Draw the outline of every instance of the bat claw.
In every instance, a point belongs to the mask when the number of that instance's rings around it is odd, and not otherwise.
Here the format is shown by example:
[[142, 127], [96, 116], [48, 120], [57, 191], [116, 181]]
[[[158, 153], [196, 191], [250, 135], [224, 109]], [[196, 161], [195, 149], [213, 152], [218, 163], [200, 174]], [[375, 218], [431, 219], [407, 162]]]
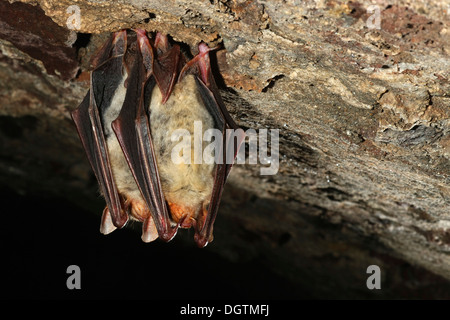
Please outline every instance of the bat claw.
[[201, 248], [205, 247], [209, 242], [209, 240], [204, 236], [197, 232], [196, 232], [194, 236], [194, 240], [198, 247]]
[[178, 225], [175, 227], [171, 228], [166, 231], [162, 232], [159, 236], [160, 237], [162, 241], [167, 242], [171, 241], [176, 235], [178, 230]]
[[163, 231], [163, 232], [159, 235], [162, 241], [168, 242], [174, 238], [179, 228], [182, 227], [183, 222], [185, 221], [188, 216], [186, 215], [184, 215], [184, 216], [180, 218], [176, 225], [172, 227], [169, 227], [168, 230]]
[[204, 230], [204, 225], [201, 230], [198, 227], [197, 221], [193, 219], [192, 224], [195, 230], [194, 239], [195, 242], [199, 248], [201, 248], [205, 247], [208, 243], [213, 241], [213, 237], [212, 233], [208, 235]]

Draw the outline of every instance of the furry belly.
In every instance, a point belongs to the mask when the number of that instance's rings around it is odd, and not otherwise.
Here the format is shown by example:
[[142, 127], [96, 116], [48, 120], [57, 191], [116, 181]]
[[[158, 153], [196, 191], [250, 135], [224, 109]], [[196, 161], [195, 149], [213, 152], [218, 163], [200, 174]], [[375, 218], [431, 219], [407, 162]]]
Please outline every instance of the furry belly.
[[[204, 105], [198, 92], [194, 76], [188, 74], [180, 83], [176, 84], [170, 97], [165, 104], [161, 104], [162, 97], [159, 89], [156, 85], [153, 91], [150, 107], [150, 122], [152, 138], [163, 191], [172, 213], [172, 217], [176, 222], [182, 217], [186, 215], [190, 218], [196, 218], [202, 208], [205, 209], [211, 196], [214, 180], [213, 176], [215, 165], [202, 162], [197, 164], [194, 161], [194, 151], [203, 153], [204, 148], [211, 142], [202, 142], [201, 150], [194, 150], [194, 122], [201, 123], [202, 136], [207, 129], [215, 127], [213, 119]], [[190, 135], [190, 155], [186, 157], [188, 163], [175, 163], [172, 159], [172, 153], [179, 144], [181, 140], [172, 141], [172, 134], [176, 129], [181, 129]], [[190, 227], [189, 218], [182, 226]], [[182, 157], [187, 155], [180, 154], [176, 156]]]

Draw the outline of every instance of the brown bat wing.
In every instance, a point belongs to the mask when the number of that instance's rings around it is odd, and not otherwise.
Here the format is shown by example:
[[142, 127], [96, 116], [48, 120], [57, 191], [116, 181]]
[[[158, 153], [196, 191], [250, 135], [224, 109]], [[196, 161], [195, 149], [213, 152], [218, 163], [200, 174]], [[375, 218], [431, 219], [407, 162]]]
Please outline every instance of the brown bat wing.
[[165, 103], [168, 99], [176, 82], [179, 70], [178, 70], [180, 59], [180, 48], [177, 44], [166, 51], [161, 55], [159, 55], [157, 60], [153, 65], [153, 75], [160, 89], [163, 96], [163, 100], [162, 103]]
[[[165, 241], [170, 241], [176, 234], [178, 226], [172, 227], [167, 206], [162, 189], [156, 162], [156, 157], [154, 152], [150, 130], [149, 120], [147, 112], [152, 92], [156, 84], [155, 78], [151, 76], [147, 79], [145, 70], [141, 54], [139, 52], [137, 55], [129, 77], [127, 91], [122, 109], [117, 119], [113, 121], [112, 126], [126, 158], [133, 175], [144, 199], [149, 208], [160, 238]], [[150, 222], [148, 217], [143, 226], [144, 234]]]
[[72, 112], [72, 117], [76, 125], [76, 127], [89, 161], [99, 183], [101, 191], [105, 198], [114, 226], [120, 228], [124, 226], [128, 219], [128, 215], [123, 211], [123, 205], [117, 190], [113, 177], [105, 138], [105, 134], [101, 118], [102, 113], [111, 103], [111, 98], [121, 82], [122, 76], [123, 57], [126, 46], [126, 33], [123, 31], [117, 33], [105, 45], [98, 56], [97, 64], [100, 64], [91, 74], [91, 85], [88, 93], [79, 107]]
[[[213, 225], [216, 218], [224, 186], [228, 175], [232, 167], [233, 162], [242, 143], [245, 137], [243, 130], [238, 127], [232, 119], [222, 101], [211, 73], [209, 76], [209, 89], [203, 81], [197, 78], [197, 86], [205, 106], [214, 119], [217, 127], [222, 131], [222, 142], [218, 159], [220, 159], [216, 165], [213, 191], [207, 209], [206, 216], [200, 219], [200, 223], [195, 225], [195, 231], [194, 240], [199, 247], [205, 247], [212, 237]], [[228, 129], [232, 129], [237, 139], [236, 144], [231, 133]]]

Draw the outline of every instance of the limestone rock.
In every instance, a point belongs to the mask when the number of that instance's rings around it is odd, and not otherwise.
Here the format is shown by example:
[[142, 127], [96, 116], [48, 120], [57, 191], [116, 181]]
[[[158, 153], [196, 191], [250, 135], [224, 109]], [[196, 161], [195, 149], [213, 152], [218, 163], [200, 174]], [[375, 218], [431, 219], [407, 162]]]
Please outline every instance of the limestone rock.
[[[348, 297], [417, 297], [413, 293], [424, 289], [433, 298], [449, 298], [450, 272], [450, 8], [447, 1], [398, 0], [394, 4], [381, 0], [374, 6], [371, 1], [311, 1], [220, 0], [208, 1], [186, 0], [119, 0], [111, 1], [25, 0], [11, 3], [1, 0], [0, 44], [0, 184], [23, 193], [44, 193], [83, 202], [86, 207], [98, 202], [95, 183], [69, 116], [87, 91], [90, 59], [109, 33], [124, 28], [144, 28], [150, 32], [163, 31], [184, 45], [194, 55], [199, 41], [221, 46], [213, 62], [226, 106], [243, 129], [279, 129], [279, 170], [276, 175], [260, 176], [260, 165], [236, 165], [226, 187], [213, 242], [207, 249], [234, 263], [258, 261], [278, 276], [303, 288], [314, 297]], [[378, 295], [365, 288], [366, 267], [373, 264], [381, 266], [384, 291]], [[419, 281], [403, 277], [403, 267], [413, 271]], [[442, 290], [433, 291], [428, 287], [431, 282]], [[29, 23], [15, 23], [18, 19], [30, 19]], [[80, 25], [74, 22], [79, 8]]]

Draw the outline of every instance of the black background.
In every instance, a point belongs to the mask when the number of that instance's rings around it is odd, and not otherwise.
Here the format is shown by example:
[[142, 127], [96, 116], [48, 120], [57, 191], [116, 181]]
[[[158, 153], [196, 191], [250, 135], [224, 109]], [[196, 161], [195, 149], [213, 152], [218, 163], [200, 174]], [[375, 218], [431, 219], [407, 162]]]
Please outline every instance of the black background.
[[[116, 231], [106, 236], [99, 233], [100, 217], [62, 199], [48, 198], [30, 195], [22, 196], [8, 190], [2, 189], [0, 198], [3, 204], [1, 229], [2, 255], [2, 273], [1, 298], [70, 299], [74, 298], [165, 299], [278, 299], [309, 298], [300, 288], [278, 277], [255, 261], [243, 263], [231, 263], [208, 249], [214, 242], [204, 249], [197, 248], [193, 240], [192, 230], [180, 230], [176, 238], [169, 243], [164, 243], [158, 240], [149, 244], [143, 243], [140, 238], [140, 224]], [[81, 270], [81, 290], [69, 290], [66, 285], [66, 280], [71, 275], [66, 272], [69, 265], [78, 265]]]

